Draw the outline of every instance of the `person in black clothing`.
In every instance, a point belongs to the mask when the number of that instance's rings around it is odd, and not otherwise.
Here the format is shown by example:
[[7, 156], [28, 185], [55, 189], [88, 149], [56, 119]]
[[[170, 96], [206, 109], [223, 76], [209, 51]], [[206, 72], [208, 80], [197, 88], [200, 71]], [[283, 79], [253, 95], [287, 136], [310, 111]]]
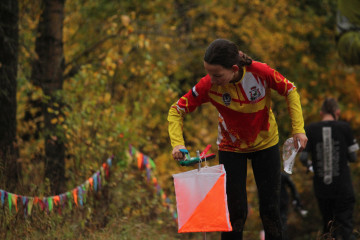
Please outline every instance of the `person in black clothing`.
[[352, 235], [353, 227], [353, 215], [355, 200], [354, 192], [348, 163], [356, 161], [356, 153], [359, 147], [352, 133], [351, 126], [347, 123], [339, 120], [340, 110], [336, 100], [330, 97], [324, 101], [320, 113], [323, 121], [310, 124], [305, 128], [309, 140], [305, 149], [300, 156], [300, 160], [304, 165], [308, 166], [308, 153], [310, 153], [314, 172], [313, 182], [314, 186], [314, 190], [323, 219], [323, 233], [337, 239], [340, 235], [342, 240], [347, 240], [356, 238]]

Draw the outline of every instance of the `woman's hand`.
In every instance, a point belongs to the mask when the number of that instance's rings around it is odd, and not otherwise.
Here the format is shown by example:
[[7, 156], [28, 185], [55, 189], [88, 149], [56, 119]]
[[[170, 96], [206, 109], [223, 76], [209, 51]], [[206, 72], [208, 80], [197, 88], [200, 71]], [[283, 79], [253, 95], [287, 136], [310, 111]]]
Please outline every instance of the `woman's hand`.
[[[299, 152], [300, 152], [304, 149], [305, 149], [308, 139], [306, 135], [303, 133], [298, 133], [293, 135], [294, 145], [297, 150], [300, 147]], [[298, 141], [300, 142], [300, 146], [299, 146], [298, 145]]]
[[178, 145], [174, 147], [172, 153], [173, 158], [178, 161], [184, 160], [185, 158], [184, 154], [181, 151], [180, 153], [180, 149], [186, 149], [186, 147], [182, 145]]

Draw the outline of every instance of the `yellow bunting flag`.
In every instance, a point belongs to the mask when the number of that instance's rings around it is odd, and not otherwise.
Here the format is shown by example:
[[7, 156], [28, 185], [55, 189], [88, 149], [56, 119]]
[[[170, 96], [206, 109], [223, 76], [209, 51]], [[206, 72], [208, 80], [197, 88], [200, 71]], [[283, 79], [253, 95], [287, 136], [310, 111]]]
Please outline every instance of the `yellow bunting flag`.
[[34, 198], [29, 198], [27, 206], [28, 208], [28, 212], [27, 210], [29, 216], [30, 215], [31, 215], [32, 208], [34, 203]]
[[105, 184], [106, 183], [105, 180], [105, 172], [103, 167], [101, 167], [100, 170], [101, 175], [103, 183]]
[[90, 186], [89, 181], [88, 179], [85, 183], [85, 190], [87, 191], [89, 188], [89, 184]]

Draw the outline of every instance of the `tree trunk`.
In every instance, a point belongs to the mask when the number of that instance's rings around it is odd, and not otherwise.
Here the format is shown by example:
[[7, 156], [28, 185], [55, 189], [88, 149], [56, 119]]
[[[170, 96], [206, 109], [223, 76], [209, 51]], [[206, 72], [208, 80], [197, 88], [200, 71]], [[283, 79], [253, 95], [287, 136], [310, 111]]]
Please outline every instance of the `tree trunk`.
[[63, 88], [64, 57], [63, 50], [63, 30], [64, 10], [65, 0], [43, 0], [43, 5], [41, 17], [38, 26], [38, 35], [36, 39], [36, 44], [35, 49], [38, 57], [34, 62], [32, 68], [32, 79], [36, 85], [41, 87], [46, 97], [43, 107], [45, 146], [45, 176], [50, 180], [51, 192], [55, 194], [61, 193], [64, 189], [65, 175], [64, 177], [65, 167], [64, 157], [65, 155], [65, 148], [63, 140], [64, 131], [57, 120], [62, 114], [62, 101], [58, 94]]
[[18, 53], [18, 41], [19, 37], [18, 30], [18, 21], [19, 17], [18, 0], [1, 0], [0, 3], [0, 107], [1, 111], [0, 118], [0, 177], [1, 183], [7, 190], [12, 191], [14, 190], [18, 182], [21, 167], [17, 163], [18, 153], [16, 145], [16, 111], [17, 105], [16, 98]]

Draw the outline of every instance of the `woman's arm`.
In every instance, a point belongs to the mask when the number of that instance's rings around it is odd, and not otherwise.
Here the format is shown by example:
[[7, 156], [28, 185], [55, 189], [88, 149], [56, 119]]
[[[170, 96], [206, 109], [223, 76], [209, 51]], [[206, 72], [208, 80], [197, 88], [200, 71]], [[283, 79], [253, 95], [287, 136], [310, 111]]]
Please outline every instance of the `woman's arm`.
[[[308, 139], [305, 133], [304, 127], [304, 123], [300, 101], [300, 97], [296, 90], [297, 89], [293, 89], [286, 97], [286, 99], [291, 120], [292, 124], [292, 131], [294, 142], [295, 148], [297, 149], [300, 147], [300, 151], [302, 151], [306, 146]], [[300, 142], [300, 146], [299, 145], [298, 147], [298, 142]]]
[[168, 129], [171, 142], [173, 149], [172, 156], [173, 154], [174, 159], [181, 160], [184, 158], [182, 153], [178, 149], [185, 149], [185, 142], [183, 136], [183, 124], [184, 116], [188, 113], [192, 112], [200, 105], [209, 101], [208, 92], [211, 86], [210, 82], [210, 78], [206, 76], [199, 81], [190, 91], [183, 96], [175, 103], [171, 107], [168, 114], [168, 120], [169, 124]]

